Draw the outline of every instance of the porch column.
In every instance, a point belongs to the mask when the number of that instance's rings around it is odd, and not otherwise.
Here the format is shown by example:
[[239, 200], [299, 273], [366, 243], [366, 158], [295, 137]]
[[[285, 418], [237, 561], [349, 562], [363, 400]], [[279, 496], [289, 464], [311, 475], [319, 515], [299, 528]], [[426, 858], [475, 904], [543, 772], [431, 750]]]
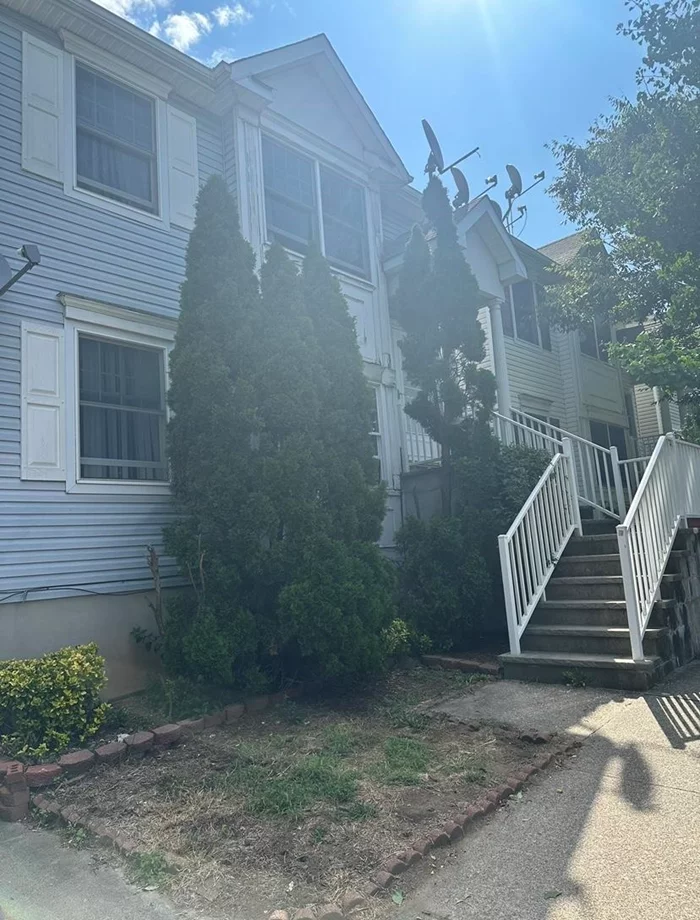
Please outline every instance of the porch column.
[[505, 345], [503, 330], [501, 310], [501, 301], [493, 300], [489, 306], [489, 311], [494, 368], [494, 373], [496, 380], [497, 402], [498, 412], [502, 415], [510, 418], [511, 408], [511, 403], [507, 369]]

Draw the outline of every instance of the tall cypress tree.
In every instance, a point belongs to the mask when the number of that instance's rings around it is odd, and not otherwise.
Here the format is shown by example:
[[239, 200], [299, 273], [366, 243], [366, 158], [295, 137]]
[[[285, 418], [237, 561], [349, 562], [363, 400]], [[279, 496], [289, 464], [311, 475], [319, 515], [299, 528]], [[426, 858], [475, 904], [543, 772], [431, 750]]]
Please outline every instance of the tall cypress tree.
[[415, 227], [408, 244], [400, 273], [396, 302], [405, 336], [401, 343], [407, 378], [421, 391], [406, 407], [406, 412], [420, 424], [441, 447], [441, 486], [443, 515], [452, 513], [452, 477], [453, 455], [459, 448], [463, 450], [471, 432], [471, 422], [486, 419], [494, 401], [494, 383], [492, 374], [478, 366], [484, 357], [484, 334], [478, 320], [479, 300], [478, 284], [462, 253], [446, 189], [437, 177], [432, 175], [423, 194], [423, 210], [434, 233], [434, 244], [429, 248], [419, 228]]
[[377, 470], [370, 435], [376, 399], [364, 374], [355, 325], [337, 279], [331, 272], [328, 263], [317, 248], [312, 248], [305, 258], [302, 275], [302, 290], [305, 308], [310, 319], [316, 348], [315, 366], [320, 412], [320, 438], [324, 449], [323, 484], [326, 504], [332, 517], [332, 535], [347, 542], [355, 540], [376, 541], [379, 537], [386, 504], [385, 487], [377, 484]]

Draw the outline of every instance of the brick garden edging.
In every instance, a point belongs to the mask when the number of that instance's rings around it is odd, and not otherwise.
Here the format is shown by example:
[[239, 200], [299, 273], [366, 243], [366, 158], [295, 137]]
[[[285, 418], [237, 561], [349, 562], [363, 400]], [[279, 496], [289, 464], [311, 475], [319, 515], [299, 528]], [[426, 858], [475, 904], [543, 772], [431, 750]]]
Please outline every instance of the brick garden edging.
[[[341, 906], [335, 904], [304, 908], [291, 915], [285, 910], [278, 910], [269, 915], [268, 920], [341, 920], [356, 911], [367, 907], [369, 899], [391, 888], [393, 884], [413, 866], [429, 855], [433, 849], [453, 844], [462, 839], [469, 829], [522, 789], [527, 781], [543, 770], [558, 756], [562, 756], [583, 746], [581, 740], [568, 740], [557, 748], [536, 758], [507, 778], [506, 782], [490, 789], [464, 813], [455, 815], [425, 837], [414, 842], [412, 846], [387, 858], [373, 875], [361, 892], [347, 891]], [[538, 734], [535, 743], [548, 740]]]
[[[97, 764], [116, 764], [129, 757], [141, 757], [151, 749], [164, 749], [175, 744], [184, 737], [191, 737], [204, 730], [239, 721], [245, 713], [258, 714], [272, 705], [299, 698], [306, 690], [302, 684], [277, 693], [257, 696], [241, 703], [230, 704], [223, 709], [196, 719], [189, 719], [156, 727], [148, 731], [139, 731], [126, 736], [124, 741], [111, 742], [90, 750], [73, 751], [58, 758], [56, 762], [26, 766], [18, 761], [0, 759], [0, 820], [15, 822], [28, 817], [31, 791], [50, 787], [62, 776], [73, 777], [89, 771]], [[42, 795], [34, 795], [32, 802], [41, 810], [62, 818], [72, 824], [79, 824], [99, 837], [105, 836], [114, 844], [116, 835], [96, 833], [90, 826], [90, 821], [81, 822], [63, 814], [66, 809], [51, 808], [38, 803], [47, 801]], [[128, 841], [127, 852], [132, 854], [137, 848]]]

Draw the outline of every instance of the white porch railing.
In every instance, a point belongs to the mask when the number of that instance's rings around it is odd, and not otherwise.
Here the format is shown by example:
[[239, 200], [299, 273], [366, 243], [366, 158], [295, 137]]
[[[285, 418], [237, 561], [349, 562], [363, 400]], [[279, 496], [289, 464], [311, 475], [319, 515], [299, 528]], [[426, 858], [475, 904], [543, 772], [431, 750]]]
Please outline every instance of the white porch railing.
[[626, 505], [617, 450], [613, 447], [609, 449], [522, 412], [514, 410], [512, 419], [497, 413], [493, 413], [496, 431], [499, 438], [507, 443], [516, 443], [547, 451], [550, 455], [560, 451], [563, 439], [568, 437], [572, 446], [572, 454], [575, 467], [579, 500], [608, 516], [621, 520], [625, 515]]
[[680, 523], [686, 516], [700, 512], [700, 446], [676, 439], [670, 434], [659, 439], [623, 523], [617, 527], [633, 660], [644, 660], [643, 639], [655, 602], [658, 597], [662, 580]]
[[623, 488], [627, 494], [629, 502], [636, 493], [642, 479], [645, 470], [650, 460], [650, 456], [645, 456], [619, 461], [621, 475]]
[[534, 610], [543, 594], [560, 556], [573, 532], [582, 532], [576, 482], [576, 472], [571, 440], [565, 437], [561, 443], [561, 453], [557, 451], [508, 531], [498, 537], [511, 654], [520, 654], [520, 639]]

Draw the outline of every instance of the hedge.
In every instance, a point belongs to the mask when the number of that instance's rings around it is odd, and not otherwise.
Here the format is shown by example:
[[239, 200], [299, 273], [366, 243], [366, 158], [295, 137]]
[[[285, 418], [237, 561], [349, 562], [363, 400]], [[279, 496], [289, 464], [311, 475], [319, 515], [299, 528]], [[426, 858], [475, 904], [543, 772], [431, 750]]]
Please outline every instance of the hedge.
[[104, 659], [99, 655], [96, 643], [58, 650], [38, 658], [0, 662], [0, 749], [10, 756], [38, 760], [61, 752], [74, 743], [81, 743], [98, 731], [104, 722], [109, 706], [100, 699], [99, 694], [106, 682]]

